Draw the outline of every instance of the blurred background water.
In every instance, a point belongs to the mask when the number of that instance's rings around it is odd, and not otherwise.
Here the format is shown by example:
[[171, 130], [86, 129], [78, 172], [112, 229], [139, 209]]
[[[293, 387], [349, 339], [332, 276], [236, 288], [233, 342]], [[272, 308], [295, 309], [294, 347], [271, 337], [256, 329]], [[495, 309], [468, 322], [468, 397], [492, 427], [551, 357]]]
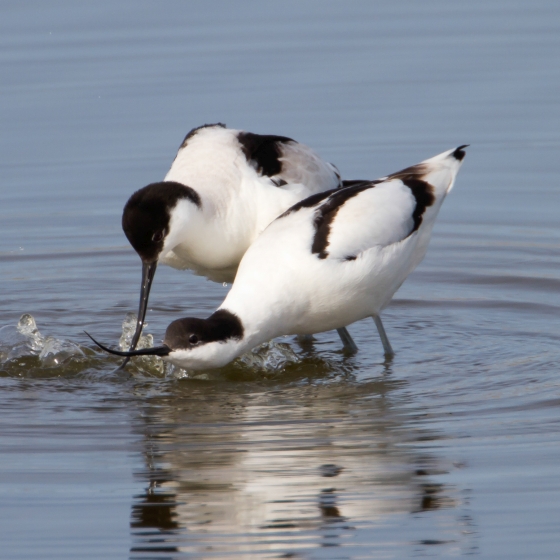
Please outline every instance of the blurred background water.
[[[549, 1], [378, 1], [192, 2], [104, 1], [89, 3], [4, 1], [0, 9], [0, 294], [0, 556], [7, 558], [395, 558], [476, 555], [486, 558], [558, 558], [560, 505], [559, 253], [557, 154], [560, 143], [560, 4]], [[303, 349], [288, 337], [222, 370], [192, 377], [161, 373], [153, 363], [135, 362], [131, 377], [114, 375], [115, 361], [93, 350], [82, 329], [116, 344], [127, 312], [136, 311], [141, 264], [120, 230], [120, 214], [131, 192], [164, 176], [186, 131], [203, 123], [218, 122], [254, 132], [290, 136], [313, 147], [348, 179], [380, 177], [465, 142], [471, 146], [455, 187], [443, 206], [426, 259], [398, 292], [383, 318], [397, 357], [386, 364], [371, 320], [349, 327], [361, 350], [354, 358], [343, 355], [336, 334], [325, 333]], [[148, 331], [159, 341], [169, 321], [187, 314], [205, 316], [221, 302], [229, 288], [186, 273], [160, 267], [152, 293]]]

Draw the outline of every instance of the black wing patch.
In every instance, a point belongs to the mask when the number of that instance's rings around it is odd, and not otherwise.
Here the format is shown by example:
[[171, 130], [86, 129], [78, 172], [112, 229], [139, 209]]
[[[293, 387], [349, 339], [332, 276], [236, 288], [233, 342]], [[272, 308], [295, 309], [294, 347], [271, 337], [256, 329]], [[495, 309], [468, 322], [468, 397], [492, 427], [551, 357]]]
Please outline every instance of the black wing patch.
[[279, 174], [282, 169], [282, 164], [279, 158], [282, 156], [281, 149], [282, 144], [296, 141], [287, 137], [271, 135], [262, 135], [246, 132], [240, 132], [238, 135], [238, 141], [240, 142], [241, 148], [248, 162], [254, 166], [259, 174], [271, 177]]
[[415, 178], [402, 178], [403, 183], [411, 190], [416, 200], [416, 205], [412, 216], [414, 223], [414, 225], [409, 235], [418, 230], [423, 220], [423, 215], [427, 207], [431, 206], [435, 201], [435, 197], [433, 193], [433, 186], [429, 183], [423, 180]]
[[213, 124], [205, 124], [198, 127], [194, 128], [188, 132], [183, 141], [179, 149], [181, 149], [185, 147], [190, 139], [194, 136], [196, 135], [196, 133], [202, 129], [207, 128], [217, 127], [226, 128], [226, 125], [222, 123], [215, 123]]
[[[413, 226], [407, 237], [419, 229], [422, 223], [425, 210], [435, 202], [434, 189], [432, 185], [423, 179], [429, 170], [425, 164], [418, 164], [388, 176], [387, 178], [369, 182], [361, 181], [344, 181], [345, 188], [334, 192], [327, 201], [316, 210], [314, 221], [315, 231], [311, 251], [321, 259], [327, 258], [329, 254], [327, 250], [329, 243], [329, 237], [332, 223], [341, 207], [350, 199], [362, 192], [382, 182], [393, 179], [399, 179], [410, 189], [415, 199], [416, 203], [412, 216]], [[344, 258], [348, 261], [355, 260], [354, 255]]]
[[319, 207], [315, 212], [314, 221], [315, 233], [312, 244], [311, 250], [313, 254], [317, 254], [318, 258], [323, 259], [328, 257], [327, 248], [329, 244], [329, 236], [332, 223], [341, 207], [350, 199], [368, 189], [373, 188], [381, 181], [371, 181], [373, 182], [364, 183], [334, 191], [329, 191], [332, 193], [326, 202]]
[[400, 179], [411, 191], [416, 200], [416, 206], [412, 216], [414, 222], [414, 226], [409, 235], [418, 230], [422, 222], [424, 213], [427, 207], [431, 206], [435, 202], [434, 187], [422, 178], [429, 172], [428, 167], [423, 162], [395, 173], [388, 176], [388, 179]]

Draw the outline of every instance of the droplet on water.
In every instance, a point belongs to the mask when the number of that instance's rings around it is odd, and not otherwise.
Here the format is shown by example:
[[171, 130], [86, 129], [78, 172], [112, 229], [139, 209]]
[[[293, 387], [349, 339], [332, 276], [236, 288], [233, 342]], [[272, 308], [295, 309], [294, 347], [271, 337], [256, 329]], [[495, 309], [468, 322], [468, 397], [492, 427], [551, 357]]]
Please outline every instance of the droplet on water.
[[36, 324], [35, 319], [31, 315], [26, 313], [21, 316], [17, 326], [18, 333], [19, 332], [25, 336], [33, 336], [39, 333]]
[[16, 328], [19, 333], [27, 338], [29, 342], [31, 350], [36, 352], [41, 351], [44, 345], [44, 339], [37, 327], [35, 320], [31, 315], [26, 313], [21, 316]]

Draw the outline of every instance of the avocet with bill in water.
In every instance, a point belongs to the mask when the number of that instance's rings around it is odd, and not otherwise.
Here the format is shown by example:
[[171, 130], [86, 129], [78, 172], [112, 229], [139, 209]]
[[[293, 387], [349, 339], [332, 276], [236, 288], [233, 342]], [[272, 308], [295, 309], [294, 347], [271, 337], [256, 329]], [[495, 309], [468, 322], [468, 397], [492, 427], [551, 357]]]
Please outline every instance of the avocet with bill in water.
[[[182, 270], [189, 269], [214, 281], [232, 282], [245, 251], [269, 223], [294, 204], [308, 196], [342, 187], [342, 182], [335, 166], [324, 161], [310, 148], [287, 137], [255, 134], [226, 128], [222, 123], [198, 127], [187, 134], [164, 181], [151, 184], [133, 193], [123, 209], [122, 226], [127, 238], [142, 260], [142, 281], [137, 324], [130, 349], [135, 349], [143, 328], [151, 285], [159, 262]], [[355, 346], [345, 327], [340, 327], [339, 333], [345, 345], [355, 351]]]
[[425, 255], [435, 220], [445, 197], [451, 189], [465, 154], [464, 145], [379, 180], [361, 183], [334, 191], [316, 194], [294, 205], [270, 224], [249, 248], [242, 259], [232, 288], [221, 306], [208, 319], [186, 318], [173, 321], [167, 329], [162, 346], [124, 352], [111, 350], [94, 341], [106, 351], [120, 356], [157, 355], [183, 368], [193, 370], [221, 367], [263, 342], [282, 335], [317, 333], [341, 327], [371, 316], [378, 326], [386, 353], [393, 353], [378, 317], [403, 282]]

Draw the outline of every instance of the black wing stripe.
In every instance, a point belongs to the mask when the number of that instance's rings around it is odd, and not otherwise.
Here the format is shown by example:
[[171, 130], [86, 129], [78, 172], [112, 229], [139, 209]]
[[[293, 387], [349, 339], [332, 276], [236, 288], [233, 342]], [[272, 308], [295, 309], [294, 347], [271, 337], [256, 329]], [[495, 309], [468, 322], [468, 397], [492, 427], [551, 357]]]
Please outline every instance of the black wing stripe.
[[296, 142], [290, 138], [281, 136], [269, 135], [262, 135], [246, 132], [240, 132], [238, 135], [238, 140], [248, 163], [255, 165], [258, 173], [271, 177], [279, 174], [282, 170], [281, 153], [281, 145], [285, 143]]
[[410, 189], [416, 201], [416, 206], [412, 216], [414, 224], [407, 237], [419, 229], [422, 223], [425, 210], [435, 202], [434, 187], [423, 179], [430, 171], [429, 167], [424, 163], [420, 163], [387, 176], [388, 180], [393, 179], [399, 179]]
[[337, 190], [315, 211], [314, 221], [315, 233], [312, 244], [311, 250], [313, 254], [317, 254], [318, 258], [323, 259], [328, 257], [327, 248], [329, 244], [329, 237], [331, 225], [340, 209], [347, 201], [366, 190], [374, 187], [381, 181], [372, 181], [374, 182], [365, 183]]
[[[329, 254], [327, 250], [329, 243], [329, 237], [331, 230], [331, 226], [338, 212], [347, 201], [364, 191], [374, 187], [382, 181], [378, 180], [370, 182], [356, 181], [347, 183], [354, 184], [333, 193], [317, 210], [314, 219], [315, 233], [310, 251], [321, 259], [327, 258]], [[415, 208], [412, 215], [413, 226], [407, 237], [419, 229], [422, 223], [425, 210], [435, 202], [434, 189], [432, 185], [421, 178], [428, 172], [427, 165], [419, 164], [388, 176], [386, 180], [398, 179], [411, 190], [416, 202]], [[354, 260], [348, 257], [344, 260]]]
[[427, 207], [431, 206], [435, 202], [434, 189], [431, 184], [423, 180], [415, 178], [403, 178], [402, 181], [411, 191], [416, 200], [416, 205], [412, 216], [414, 223], [413, 227], [408, 236], [418, 230], [423, 220], [423, 215]]

